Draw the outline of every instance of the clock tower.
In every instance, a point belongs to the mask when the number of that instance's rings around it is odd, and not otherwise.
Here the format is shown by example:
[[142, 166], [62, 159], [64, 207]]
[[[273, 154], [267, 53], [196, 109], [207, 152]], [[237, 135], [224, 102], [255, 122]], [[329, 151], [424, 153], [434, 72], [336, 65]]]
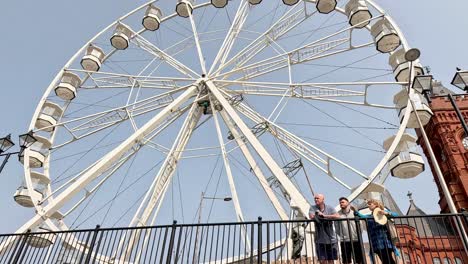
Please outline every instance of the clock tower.
[[[465, 120], [468, 121], [468, 95], [457, 95], [446, 88], [442, 86], [440, 82], [435, 81], [433, 87], [433, 93], [431, 97], [430, 107], [433, 113], [433, 115], [429, 123], [425, 126], [425, 130], [431, 143], [435, 155], [437, 159], [455, 205], [458, 211], [462, 208], [468, 209], [468, 139], [464, 140], [465, 136], [464, 131], [455, 111], [448, 98], [448, 93], [451, 93]], [[450, 213], [447, 203], [446, 198], [443, 193], [437, 177], [434, 177], [439, 193], [439, 204], [442, 213]], [[428, 157], [427, 149], [422, 142], [422, 138], [419, 137], [418, 142]], [[433, 163], [429, 160], [429, 165], [434, 173]], [[417, 131], [418, 136], [420, 136], [418, 129]]]

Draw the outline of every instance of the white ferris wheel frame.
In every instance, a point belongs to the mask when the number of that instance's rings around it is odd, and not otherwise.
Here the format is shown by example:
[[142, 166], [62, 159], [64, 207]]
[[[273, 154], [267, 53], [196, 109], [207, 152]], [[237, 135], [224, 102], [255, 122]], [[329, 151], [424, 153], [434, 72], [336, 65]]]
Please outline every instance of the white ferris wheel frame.
[[[161, 87], [181, 81], [194, 81], [194, 85], [188, 86], [182, 94], [171, 102], [161, 106], [162, 110], [142, 127], [135, 130], [134, 134], [108, 154], [88, 168], [76, 179], [57, 195], [49, 187], [46, 206], [36, 202], [34, 206], [37, 212], [35, 216], [18, 229], [15, 233], [23, 233], [45, 223], [53, 230], [67, 229], [66, 225], [58, 226], [50, 220], [51, 216], [92, 181], [106, 171], [112, 164], [123, 160], [143, 142], [149, 143], [152, 132], [160, 126], [168, 125], [163, 123], [166, 118], [173, 117], [171, 124], [177, 117], [173, 112], [180, 113], [182, 104], [192, 98], [201, 98], [201, 89], [209, 89], [212, 99], [222, 104], [223, 110], [219, 111], [213, 108], [213, 115], [225, 165], [229, 180], [238, 221], [244, 220], [242, 214], [229, 167], [229, 162], [220, 132], [219, 121], [223, 120], [234, 136], [236, 142], [255, 174], [281, 219], [289, 219], [288, 214], [279, 202], [249, 150], [241, 139], [241, 133], [285, 188], [291, 199], [291, 207], [297, 210], [302, 217], [306, 217], [310, 205], [285, 174], [241, 118], [238, 113], [257, 123], [266, 122], [272, 129], [271, 134], [294, 150], [302, 157], [318, 167], [325, 173], [347, 188], [352, 189], [330, 173], [330, 161], [337, 162], [362, 176], [364, 180], [348, 197], [352, 201], [370, 184], [375, 181], [395, 150], [406, 128], [411, 111], [411, 105], [408, 101], [404, 116], [394, 140], [387, 152], [369, 176], [365, 175], [340, 160], [304, 141], [279, 126], [269, 117], [263, 117], [243, 104], [232, 106], [225, 98], [228, 94], [222, 89], [222, 84], [234, 83], [243, 81], [213, 80], [209, 78], [210, 74], [218, 72], [238, 58], [234, 57], [228, 60], [229, 53], [242, 26], [246, 19], [249, 5], [247, 0], [242, 0], [232, 25], [211, 68], [206, 69], [195, 24], [191, 14], [189, 18], [194, 32], [194, 38], [203, 72], [209, 77], [199, 76], [174, 58], [141, 38], [140, 33], [144, 31], [136, 32], [135, 43], [171, 65], [180, 72], [187, 76], [186, 78], [146, 78], [156, 86]], [[184, 110], [190, 112], [172, 148], [163, 150], [168, 153], [167, 157], [132, 221], [131, 225], [146, 225], [154, 223], [154, 218], [150, 221], [154, 209], [158, 210], [175, 167], [175, 163], [180, 157], [181, 149], [184, 149], [199, 116], [200, 112], [194, 108]], [[50, 84], [40, 101], [33, 116], [29, 129], [35, 130], [35, 121], [41, 113], [42, 106], [63, 74], [84, 51], [91, 44], [104, 33], [128, 17], [156, 1], [149, 1], [123, 16], [102, 30], [81, 47], [61, 69]], [[263, 94], [284, 97], [289, 92], [297, 92], [290, 87], [312, 87], [329, 90], [330, 88], [318, 83], [304, 84], [290, 84], [289, 88], [280, 83], [268, 83], [268, 85], [276, 85], [278, 91], [260, 90], [266, 83], [250, 83], [258, 90], [243, 91], [247, 94]], [[409, 46], [402, 32], [390, 16], [371, 0], [365, 1], [389, 21], [397, 32], [404, 48], [408, 50]], [[24, 169], [26, 189], [33, 190], [29, 164], [25, 163]], [[247, 65], [242, 69], [253, 69], [264, 65], [257, 64]], [[5, 241], [0, 247], [0, 252], [8, 246], [13, 241]], [[276, 61], [266, 61], [266, 67], [276, 67]], [[161, 23], [178, 15], [173, 14], [162, 18]], [[209, 6], [208, 2], [194, 6], [194, 9]], [[30, 150], [24, 152], [24, 161], [29, 160]], [[44, 173], [49, 175], [49, 169], [46, 165]], [[309, 98], [320, 100], [319, 96], [310, 96]], [[368, 85], [387, 83], [358, 83]], [[336, 89], [346, 95], [348, 91]], [[337, 8], [337, 12], [344, 13], [344, 10]], [[314, 4], [315, 0], [303, 0]], [[228, 72], [220, 76], [227, 76], [232, 73]], [[54, 141], [55, 131], [50, 138]], [[294, 96], [301, 96], [300, 90]], [[362, 105], [369, 105], [365, 99]], [[390, 84], [403, 84], [395, 81]], [[130, 102], [127, 107], [134, 106]], [[112, 55], [112, 51], [106, 58]], [[192, 105], [196, 105], [196, 99]], [[352, 85], [357, 83], [347, 83]], [[303, 94], [303, 98], [308, 98]]]

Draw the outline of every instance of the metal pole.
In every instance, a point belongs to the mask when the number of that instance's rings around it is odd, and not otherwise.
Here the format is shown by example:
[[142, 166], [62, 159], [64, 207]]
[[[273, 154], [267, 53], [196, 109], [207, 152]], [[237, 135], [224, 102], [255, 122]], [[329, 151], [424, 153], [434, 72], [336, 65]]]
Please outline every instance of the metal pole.
[[462, 115], [460, 110], [457, 105], [452, 95], [449, 92], [448, 97], [461, 123], [464, 130], [464, 133], [465, 137], [468, 137], [468, 128], [466, 123]]
[[12, 153], [8, 153], [8, 155], [7, 153], [3, 161], [1, 166], [0, 167], [0, 173], [2, 172], [11, 155], [12, 155]]
[[[423, 136], [424, 142], [427, 148], [428, 152], [436, 173], [438, 179], [443, 192], [446, 199], [447, 204], [451, 213], [453, 214], [457, 214], [457, 211], [451, 195], [442, 173], [426, 133], [416, 109], [415, 105], [413, 101], [410, 96], [409, 95], [409, 99], [413, 111], [417, 120], [418, 124], [420, 128], [421, 135]], [[410, 73], [408, 85], [408, 96], [410, 92], [412, 81], [412, 76], [414, 69], [413, 69], [412, 60], [410, 63]], [[463, 226], [457, 226], [458, 233], [462, 236], [464, 240], [468, 241], [468, 238], [465, 230]], [[466, 253], [468, 251], [468, 247], [463, 243], [464, 248]]]
[[428, 138], [423, 125], [417, 112], [415, 104], [410, 95], [410, 91], [412, 83], [412, 77], [414, 69], [413, 68], [413, 63], [411, 60], [410, 65], [410, 74], [408, 84], [408, 94], [412, 109], [414, 113], [419, 126], [420, 130], [422, 136], [431, 160], [444, 195], [446, 199], [449, 209], [452, 214], [456, 214], [457, 212], [456, 208], [449, 190], [442, 173]]
[[194, 259], [193, 263], [198, 263], [198, 247], [199, 229], [199, 224], [201, 223], [201, 219], [202, 207], [204, 196], [204, 192], [201, 193], [199, 208], [198, 224], [196, 228], [196, 233], [194, 249]]

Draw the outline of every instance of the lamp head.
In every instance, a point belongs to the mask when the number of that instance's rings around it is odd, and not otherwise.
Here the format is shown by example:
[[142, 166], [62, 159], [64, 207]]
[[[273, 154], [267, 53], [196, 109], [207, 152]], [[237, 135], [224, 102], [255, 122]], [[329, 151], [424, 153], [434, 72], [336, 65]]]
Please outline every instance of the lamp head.
[[0, 154], [7, 151], [9, 149], [13, 146], [14, 146], [14, 144], [11, 140], [11, 134], [8, 134], [6, 137], [0, 138]]
[[463, 71], [458, 68], [456, 69], [458, 70], [453, 78], [451, 84], [465, 91], [466, 93], [468, 90], [468, 71]]
[[32, 130], [28, 132], [28, 133], [20, 135], [19, 138], [20, 147], [23, 149], [29, 148], [30, 146], [34, 144], [37, 140], [34, 136], [34, 134]]

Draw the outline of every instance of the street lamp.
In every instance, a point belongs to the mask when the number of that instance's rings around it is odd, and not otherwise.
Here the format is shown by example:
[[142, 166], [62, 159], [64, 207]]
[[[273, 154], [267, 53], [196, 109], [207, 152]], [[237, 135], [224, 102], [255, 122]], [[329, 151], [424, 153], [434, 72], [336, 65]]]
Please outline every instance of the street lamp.
[[457, 68], [457, 72], [453, 78], [451, 84], [465, 91], [466, 92], [468, 92], [468, 71], [461, 71], [461, 70]]
[[[419, 115], [415, 112], [415, 116], [417, 120], [423, 140], [427, 148], [430, 158], [433, 165], [443, 193], [446, 198], [447, 204], [451, 213], [457, 213], [457, 211], [451, 195], [442, 173], [442, 172], [436, 158], [429, 140], [425, 131]], [[430, 78], [415, 79], [419, 82], [415, 83], [413, 79], [414, 70], [412, 65], [414, 61], [418, 59], [420, 55], [420, 51], [414, 48], [407, 51], [404, 58], [410, 61], [410, 75], [408, 79], [408, 96], [410, 93], [410, 87], [413, 87], [414, 84], [416, 88], [420, 86], [422, 91], [426, 90], [426, 93], [431, 87], [423, 87], [423, 85], [432, 84], [432, 82], [427, 82]], [[416, 112], [416, 107], [414, 102], [409, 95], [409, 99], [412, 109]]]
[[2, 172], [11, 155], [17, 155], [17, 154], [21, 155], [26, 148], [28, 148], [38, 140], [34, 137], [32, 130], [29, 133], [23, 134], [19, 136], [19, 140], [20, 150], [15, 152], [10, 152], [6, 153], [9, 149], [15, 145], [11, 139], [11, 134], [7, 135], [6, 137], [0, 138], [0, 156], [4, 156], [5, 157], [0, 168], [0, 173]]
[[203, 204], [203, 200], [207, 199], [210, 200], [222, 200], [226, 202], [233, 200], [231, 199], [233, 198], [228, 196], [224, 197], [207, 197], [203, 191], [201, 194], [199, 209], [198, 224], [196, 228], [196, 233], [194, 249], [194, 258], [193, 263], [198, 263], [198, 249], [199, 229], [199, 225], [201, 222], [202, 208]]
[[431, 75], [418, 75], [414, 77], [413, 84], [413, 88], [420, 93], [422, 93], [425, 97], [429, 104], [431, 101], [430, 96], [428, 95], [433, 94], [433, 76]]
[[[457, 71], [453, 78], [451, 84], [466, 92], [468, 92], [468, 71], [461, 71], [461, 70], [457, 68]], [[464, 130], [464, 137], [462, 141], [462, 143], [465, 149], [468, 150], [468, 127], [463, 116], [462, 116], [461, 112], [458, 107], [455, 103], [454, 97], [450, 94], [449, 93], [449, 98], [452, 105], [453, 106], [460, 121]]]

